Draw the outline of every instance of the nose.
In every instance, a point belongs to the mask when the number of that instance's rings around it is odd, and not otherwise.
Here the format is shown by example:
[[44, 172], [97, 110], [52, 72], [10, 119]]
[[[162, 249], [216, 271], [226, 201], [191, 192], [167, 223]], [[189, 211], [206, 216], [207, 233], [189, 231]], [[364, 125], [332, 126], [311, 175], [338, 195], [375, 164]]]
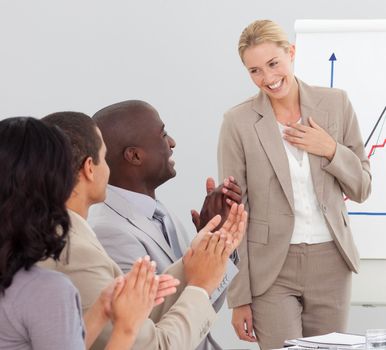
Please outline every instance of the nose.
[[169, 146], [170, 148], [174, 148], [176, 146], [176, 142], [175, 141], [172, 137], [168, 135], [168, 140]]
[[268, 85], [274, 83], [275, 77], [274, 79], [274, 74], [272, 72], [266, 71], [264, 73], [263, 80], [265, 85]]

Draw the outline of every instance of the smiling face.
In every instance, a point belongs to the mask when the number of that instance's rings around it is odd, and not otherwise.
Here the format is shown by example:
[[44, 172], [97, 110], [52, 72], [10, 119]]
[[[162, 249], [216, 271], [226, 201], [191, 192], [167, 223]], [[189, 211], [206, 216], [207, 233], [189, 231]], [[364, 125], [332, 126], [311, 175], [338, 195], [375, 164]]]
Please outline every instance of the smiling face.
[[143, 173], [147, 183], [153, 185], [155, 188], [175, 176], [176, 174], [174, 167], [175, 162], [172, 158], [173, 150], [176, 144], [173, 138], [167, 134], [165, 127], [156, 110], [152, 108], [148, 108], [142, 115], [142, 127], [143, 125], [142, 141], [140, 146], [145, 152], [143, 167]]
[[257, 45], [249, 47], [244, 51], [242, 59], [254, 83], [264, 92], [268, 95], [270, 99], [282, 99], [287, 97], [292, 89], [296, 86], [296, 81], [293, 72], [292, 64], [295, 56], [295, 49], [292, 44], [288, 49], [279, 46], [275, 43], [268, 41]]

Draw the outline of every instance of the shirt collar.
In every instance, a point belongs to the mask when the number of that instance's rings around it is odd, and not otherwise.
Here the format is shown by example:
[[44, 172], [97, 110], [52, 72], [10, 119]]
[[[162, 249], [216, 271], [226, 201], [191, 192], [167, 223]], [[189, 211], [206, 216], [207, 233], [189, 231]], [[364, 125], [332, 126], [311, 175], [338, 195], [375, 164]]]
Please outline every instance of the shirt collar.
[[114, 192], [120, 195], [136, 208], [139, 212], [147, 217], [147, 218], [152, 219], [156, 208], [156, 200], [149, 196], [141, 193], [131, 191], [118, 187], [112, 185], [108, 185], [109, 189]]

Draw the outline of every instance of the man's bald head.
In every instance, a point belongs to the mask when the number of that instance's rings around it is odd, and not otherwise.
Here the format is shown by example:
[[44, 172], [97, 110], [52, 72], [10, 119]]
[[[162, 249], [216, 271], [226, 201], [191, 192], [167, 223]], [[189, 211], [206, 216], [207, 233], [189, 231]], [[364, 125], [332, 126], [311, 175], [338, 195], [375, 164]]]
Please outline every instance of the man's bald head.
[[[175, 145], [174, 140], [167, 135], [164, 129], [164, 125], [157, 111], [149, 104], [143, 101], [137, 100], [128, 100], [108, 106], [95, 113], [93, 118], [101, 131], [107, 147], [107, 154], [106, 159], [111, 169], [110, 184], [122, 186], [128, 184], [123, 188], [132, 189], [127, 182], [146, 183], [146, 186], [155, 188], [175, 175], [174, 166], [169, 166], [172, 149]], [[158, 175], [155, 170], [158, 166]]]
[[105, 141], [108, 151], [116, 155], [117, 152], [122, 153], [123, 149], [128, 146], [137, 146], [140, 144], [142, 136], [146, 129], [146, 122], [144, 117], [148, 114], [154, 114], [158, 115], [157, 111], [149, 104], [143, 101], [137, 100], [128, 100], [108, 106], [96, 112], [92, 118], [97, 124], [101, 131]]

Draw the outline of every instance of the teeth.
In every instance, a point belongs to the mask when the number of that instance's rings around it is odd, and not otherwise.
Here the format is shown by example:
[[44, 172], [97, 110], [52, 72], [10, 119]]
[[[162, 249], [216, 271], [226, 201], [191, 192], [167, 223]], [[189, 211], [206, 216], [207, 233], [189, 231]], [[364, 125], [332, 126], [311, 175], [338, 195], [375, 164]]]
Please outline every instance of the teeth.
[[281, 86], [282, 80], [279, 81], [273, 84], [267, 86], [271, 89], [275, 89]]

